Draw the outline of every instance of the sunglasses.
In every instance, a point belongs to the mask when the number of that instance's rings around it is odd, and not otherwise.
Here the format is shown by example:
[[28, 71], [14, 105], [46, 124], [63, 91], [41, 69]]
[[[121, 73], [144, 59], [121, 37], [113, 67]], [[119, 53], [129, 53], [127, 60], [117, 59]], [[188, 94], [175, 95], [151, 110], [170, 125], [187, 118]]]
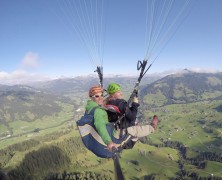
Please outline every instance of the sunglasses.
[[103, 94], [99, 95], [93, 95], [92, 98], [96, 98], [103, 97]]

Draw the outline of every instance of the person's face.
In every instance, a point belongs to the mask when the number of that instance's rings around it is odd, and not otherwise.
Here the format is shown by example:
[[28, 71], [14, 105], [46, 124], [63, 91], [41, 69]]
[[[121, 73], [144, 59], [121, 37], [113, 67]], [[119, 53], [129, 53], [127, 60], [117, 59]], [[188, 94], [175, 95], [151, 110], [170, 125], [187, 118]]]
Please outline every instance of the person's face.
[[94, 95], [90, 98], [99, 105], [103, 105], [103, 99], [104, 101], [103, 96], [103, 94], [102, 93], [98, 93]]
[[122, 99], [122, 91], [116, 91], [118, 92], [114, 93], [114, 97], [117, 99]]

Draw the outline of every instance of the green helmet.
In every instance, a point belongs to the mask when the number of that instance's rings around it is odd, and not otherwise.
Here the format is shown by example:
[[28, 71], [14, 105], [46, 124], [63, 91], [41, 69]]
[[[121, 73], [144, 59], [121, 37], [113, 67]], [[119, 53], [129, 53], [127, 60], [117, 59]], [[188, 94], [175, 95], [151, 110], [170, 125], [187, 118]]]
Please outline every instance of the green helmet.
[[122, 88], [119, 84], [115, 83], [110, 83], [108, 86], [107, 90], [108, 94], [112, 94], [116, 92], [121, 90]]

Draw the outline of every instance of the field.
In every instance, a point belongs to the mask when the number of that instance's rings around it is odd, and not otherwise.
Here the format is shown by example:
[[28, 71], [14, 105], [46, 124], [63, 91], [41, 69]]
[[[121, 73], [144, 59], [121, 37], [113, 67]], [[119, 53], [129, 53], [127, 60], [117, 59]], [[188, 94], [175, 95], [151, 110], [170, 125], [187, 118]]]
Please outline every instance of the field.
[[[132, 150], [124, 150], [121, 154], [120, 161], [124, 175], [126, 179], [137, 179], [150, 178], [155, 175], [155, 178], [163, 180], [178, 177], [178, 172], [181, 171], [179, 164], [181, 160], [181, 152], [175, 148], [163, 146], [155, 146], [167, 141], [180, 142], [186, 147], [188, 147], [187, 154], [187, 158], [195, 158], [201, 152], [209, 152], [222, 153], [222, 128], [216, 125], [222, 121], [222, 113], [217, 111], [217, 107], [222, 103], [222, 101], [204, 101], [195, 103], [171, 105], [146, 110], [142, 109], [146, 123], [150, 123], [151, 117], [156, 113], [159, 117], [159, 124], [156, 132], [148, 136], [146, 143], [138, 142]], [[105, 174], [113, 179], [115, 174], [112, 159], [102, 159], [97, 157], [83, 147], [84, 146], [66, 145], [71, 139], [80, 137], [74, 121], [79, 118], [82, 112], [76, 112], [73, 116], [73, 108], [70, 106], [63, 109], [67, 109], [62, 113], [50, 118], [43, 119], [28, 123], [23, 121], [17, 121], [9, 125], [13, 130], [14, 136], [5, 138], [0, 140], [0, 151], [25, 141], [34, 140], [40, 142], [27, 149], [18, 151], [13, 151], [15, 154], [10, 158], [6, 157], [1, 159], [1, 164], [0, 169], [5, 172], [9, 171], [17, 166], [20, 166], [27, 154], [40, 149], [46, 146], [58, 146], [69, 156], [70, 162], [68, 166], [61, 167], [55, 171], [61, 173], [65, 171], [68, 174], [74, 172], [92, 172]], [[183, 168], [187, 171], [191, 171], [196, 173], [202, 177], [208, 177], [212, 174], [218, 177], [222, 177], [222, 163], [220, 162], [205, 160], [207, 163], [204, 169], [199, 168], [195, 165], [191, 164], [187, 161], [184, 161]], [[7, 127], [0, 126], [1, 132], [6, 131]], [[38, 171], [35, 171], [36, 176], [40, 175]], [[32, 131], [39, 127], [39, 131]], [[74, 147], [75, 152], [72, 152]]]

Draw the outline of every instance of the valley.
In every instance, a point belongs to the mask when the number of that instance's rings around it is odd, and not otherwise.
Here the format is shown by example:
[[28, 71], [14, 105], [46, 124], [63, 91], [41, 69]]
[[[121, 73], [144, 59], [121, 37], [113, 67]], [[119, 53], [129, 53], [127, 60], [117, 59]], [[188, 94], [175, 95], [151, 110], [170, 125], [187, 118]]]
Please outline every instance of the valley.
[[[121, 154], [120, 162], [126, 179], [195, 179], [199, 178], [222, 179], [222, 97], [221, 85], [222, 79], [217, 77], [221, 74], [214, 75], [210, 74], [185, 74], [179, 76], [165, 77], [155, 81], [143, 82], [139, 96], [141, 101], [140, 112], [138, 116], [139, 122], [146, 124], [151, 122], [151, 118], [155, 113], [159, 118], [159, 122], [157, 130], [146, 138], [137, 143], [133, 149], [129, 150], [124, 150]], [[114, 171], [112, 159], [102, 159], [97, 157], [87, 150], [82, 143], [75, 122], [84, 112], [84, 105], [87, 99], [87, 86], [81, 90], [73, 91], [66, 88], [58, 93], [51, 92], [51, 100], [47, 101], [48, 107], [56, 107], [57, 111], [49, 108], [44, 115], [39, 116], [35, 108], [30, 109], [26, 120], [17, 118], [18, 117], [23, 117], [19, 114], [25, 112], [25, 104], [32, 106], [32, 99], [36, 96], [26, 96], [25, 101], [23, 100], [19, 107], [23, 107], [23, 110], [16, 110], [17, 116], [7, 112], [5, 106], [1, 105], [0, 144], [0, 179], [6, 178], [6, 175], [12, 179], [22, 179], [26, 178], [37, 179], [43, 178], [48, 179], [77, 179], [81, 177], [87, 177], [90, 179], [114, 179]], [[129, 95], [134, 84], [134, 79], [125, 80], [123, 79], [117, 79], [118, 82], [124, 83], [124, 87], [129, 85], [124, 93]], [[1, 96], [10, 110], [11, 101], [5, 101], [18, 98], [11, 94], [8, 96]], [[201, 77], [202, 81], [197, 80], [195, 84], [186, 84], [191, 77], [196, 78]], [[73, 84], [68, 87], [75, 87], [78, 85]], [[61, 98], [66, 94], [66, 99]], [[179, 83], [173, 80], [178, 79]], [[10, 117], [15, 117], [13, 121]], [[71, 94], [67, 95], [68, 90]]]

